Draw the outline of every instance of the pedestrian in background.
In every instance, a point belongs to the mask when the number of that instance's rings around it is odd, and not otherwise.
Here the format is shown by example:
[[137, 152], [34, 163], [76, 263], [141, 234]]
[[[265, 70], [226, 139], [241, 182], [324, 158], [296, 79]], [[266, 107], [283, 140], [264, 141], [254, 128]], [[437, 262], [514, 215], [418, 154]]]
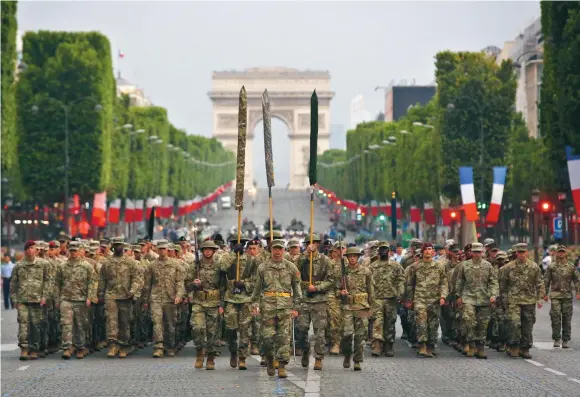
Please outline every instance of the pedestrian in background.
[[4, 304], [5, 309], [14, 309], [13, 304], [10, 298], [10, 282], [14, 265], [11, 259], [8, 255], [4, 255], [2, 259], [1, 269], [2, 285], [3, 296]]

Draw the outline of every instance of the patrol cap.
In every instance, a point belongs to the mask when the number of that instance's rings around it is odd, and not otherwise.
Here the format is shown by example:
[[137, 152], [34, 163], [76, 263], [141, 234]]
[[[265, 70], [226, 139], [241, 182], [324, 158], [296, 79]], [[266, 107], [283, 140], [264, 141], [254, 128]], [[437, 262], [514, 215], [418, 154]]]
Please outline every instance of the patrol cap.
[[413, 246], [419, 246], [424, 243], [419, 239], [417, 238], [412, 238], [410, 241], [410, 245]]
[[182, 251], [181, 246], [177, 245], [179, 244], [174, 244], [173, 247], [173, 251], [174, 249], [176, 253], [177, 252], [181, 253]]
[[516, 252], [527, 252], [528, 248], [528, 247], [527, 243], [520, 243], [513, 245], [512, 249]]
[[175, 249], [176, 245], [172, 243], [168, 243], [168, 249], [171, 250], [175, 251]]
[[465, 251], [471, 251], [472, 246], [471, 242], [470, 244], [465, 245], [464, 250]]
[[63, 231], [62, 230], [59, 234], [58, 238], [59, 242], [69, 241], [71, 240], [70, 236], [69, 236]]
[[451, 239], [449, 239], [445, 241], [445, 248], [448, 249], [453, 245], [456, 244], [455, 240]]
[[508, 254], [504, 251], [499, 251], [496, 257], [496, 260], [502, 259], [504, 260], [508, 260]]
[[124, 238], [122, 237], [113, 237], [110, 241], [111, 244], [114, 245], [120, 245], [124, 244]]
[[99, 243], [101, 247], [106, 247], [110, 244], [110, 240], [106, 238], [105, 239], [101, 239]]
[[159, 249], [167, 249], [169, 244], [167, 240], [163, 239], [161, 240], [157, 240], [156, 247]]
[[499, 249], [496, 243], [494, 243], [496, 242], [492, 243], [487, 246], [485, 246], [485, 248], [491, 251], [499, 251]]
[[508, 257], [512, 256], [513, 254], [513, 249], [508, 249], [506, 253]]
[[459, 245], [455, 243], [452, 243], [448, 248], [449, 251], [454, 252], [459, 252], [461, 250]]
[[552, 245], [549, 247], [549, 251], [551, 252], [553, 251], [557, 251], [559, 246], [560, 245], [554, 245], [556, 244]]
[[347, 248], [347, 245], [343, 242], [345, 241], [340, 241], [342, 242], [337, 242], [335, 243], [333, 248], [335, 249], [346, 248]]
[[273, 230], [273, 231], [268, 233], [267, 236], [267, 238], [269, 241], [271, 236], [274, 239], [282, 239], [283, 237], [281, 231], [277, 230]]
[[386, 241], [379, 241], [381, 242], [377, 243], [377, 247], [380, 248], [389, 248], [390, 250], [390, 244]]
[[495, 243], [494, 239], [489, 238], [485, 238], [483, 242], [483, 246], [486, 248], [490, 245]]
[[476, 242], [471, 244], [471, 251], [474, 252], [482, 252], [484, 251], [484, 247], [483, 244]]
[[283, 240], [277, 239], [272, 241], [272, 248], [276, 247], [279, 248], [285, 248], [285, 244]]
[[140, 252], [141, 250], [141, 245], [137, 244], [133, 244], [132, 246], [132, 250], [135, 252]]
[[100, 244], [99, 241], [95, 240], [91, 240], [90, 239], [89, 244], [91, 248], [95, 247], [93, 248], [98, 248]]
[[48, 244], [45, 242], [41, 240], [37, 240], [39, 241], [35, 241], [35, 245], [38, 250], [47, 250], [48, 248]]
[[200, 245], [199, 249], [202, 250], [206, 248], [209, 248], [214, 250], [218, 250], [219, 248], [219, 246], [211, 240], [207, 240], [203, 242]]
[[346, 255], [358, 255], [358, 256], [362, 255], [362, 251], [357, 247], [356, 246], [354, 247], [349, 247], [346, 252]]
[[80, 249], [80, 243], [77, 241], [70, 241], [69, 246], [68, 244], [68, 249], [72, 251], [75, 251]]
[[567, 247], [564, 245], [558, 245], [557, 250], [559, 252], [565, 252], [567, 251]]
[[416, 249], [414, 252], [415, 256], [422, 256], [422, 249]]
[[[321, 239], [319, 235], [315, 233], [313, 233], [312, 237], [312, 241], [315, 242], [320, 242], [321, 240]], [[309, 241], [310, 241], [309, 237], [306, 237], [306, 240]]]
[[287, 248], [296, 247], [300, 247], [300, 241], [294, 238], [289, 240], [287, 246], [289, 247]]

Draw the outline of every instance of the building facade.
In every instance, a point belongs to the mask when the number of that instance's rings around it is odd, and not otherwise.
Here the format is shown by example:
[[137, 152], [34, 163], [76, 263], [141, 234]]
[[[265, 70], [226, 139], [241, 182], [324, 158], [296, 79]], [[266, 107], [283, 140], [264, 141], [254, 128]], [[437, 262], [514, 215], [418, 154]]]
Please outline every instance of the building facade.
[[143, 89], [139, 88], [135, 85], [130, 82], [126, 79], [122, 77], [119, 70], [116, 80], [117, 94], [119, 96], [124, 95], [128, 95], [130, 99], [130, 105], [133, 106], [143, 107], [152, 105], [151, 101], [145, 96]]
[[436, 86], [391, 86], [386, 90], [385, 103], [385, 122], [396, 121], [405, 116], [410, 108], [417, 105], [425, 105], [432, 99], [436, 92]]

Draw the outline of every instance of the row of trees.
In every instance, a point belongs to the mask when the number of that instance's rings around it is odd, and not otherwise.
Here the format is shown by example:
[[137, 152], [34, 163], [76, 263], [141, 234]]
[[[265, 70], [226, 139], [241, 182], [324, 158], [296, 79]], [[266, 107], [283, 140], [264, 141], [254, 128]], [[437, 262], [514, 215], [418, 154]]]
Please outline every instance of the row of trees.
[[191, 135], [169, 123], [166, 109], [159, 107], [132, 107], [128, 97], [117, 97], [109, 39], [98, 32], [79, 33], [42, 31], [26, 33], [23, 39], [22, 69], [16, 79], [16, 2], [2, 2], [2, 170], [4, 175], [9, 175], [11, 189], [19, 199], [43, 203], [62, 201], [65, 177], [68, 163], [70, 194], [79, 194], [82, 200], [89, 200], [95, 192], [107, 191], [109, 198], [145, 198], [158, 195], [175, 197], [184, 200], [208, 193], [234, 177], [235, 155], [225, 150], [217, 140]]

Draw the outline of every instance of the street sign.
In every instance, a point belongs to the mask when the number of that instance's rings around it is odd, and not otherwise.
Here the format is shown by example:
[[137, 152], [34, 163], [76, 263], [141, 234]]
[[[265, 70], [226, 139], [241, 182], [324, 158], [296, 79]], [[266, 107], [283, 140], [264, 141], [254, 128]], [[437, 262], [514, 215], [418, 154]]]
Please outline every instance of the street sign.
[[554, 239], [559, 240], [563, 239], [563, 220], [561, 214], [557, 217], [553, 218]]

